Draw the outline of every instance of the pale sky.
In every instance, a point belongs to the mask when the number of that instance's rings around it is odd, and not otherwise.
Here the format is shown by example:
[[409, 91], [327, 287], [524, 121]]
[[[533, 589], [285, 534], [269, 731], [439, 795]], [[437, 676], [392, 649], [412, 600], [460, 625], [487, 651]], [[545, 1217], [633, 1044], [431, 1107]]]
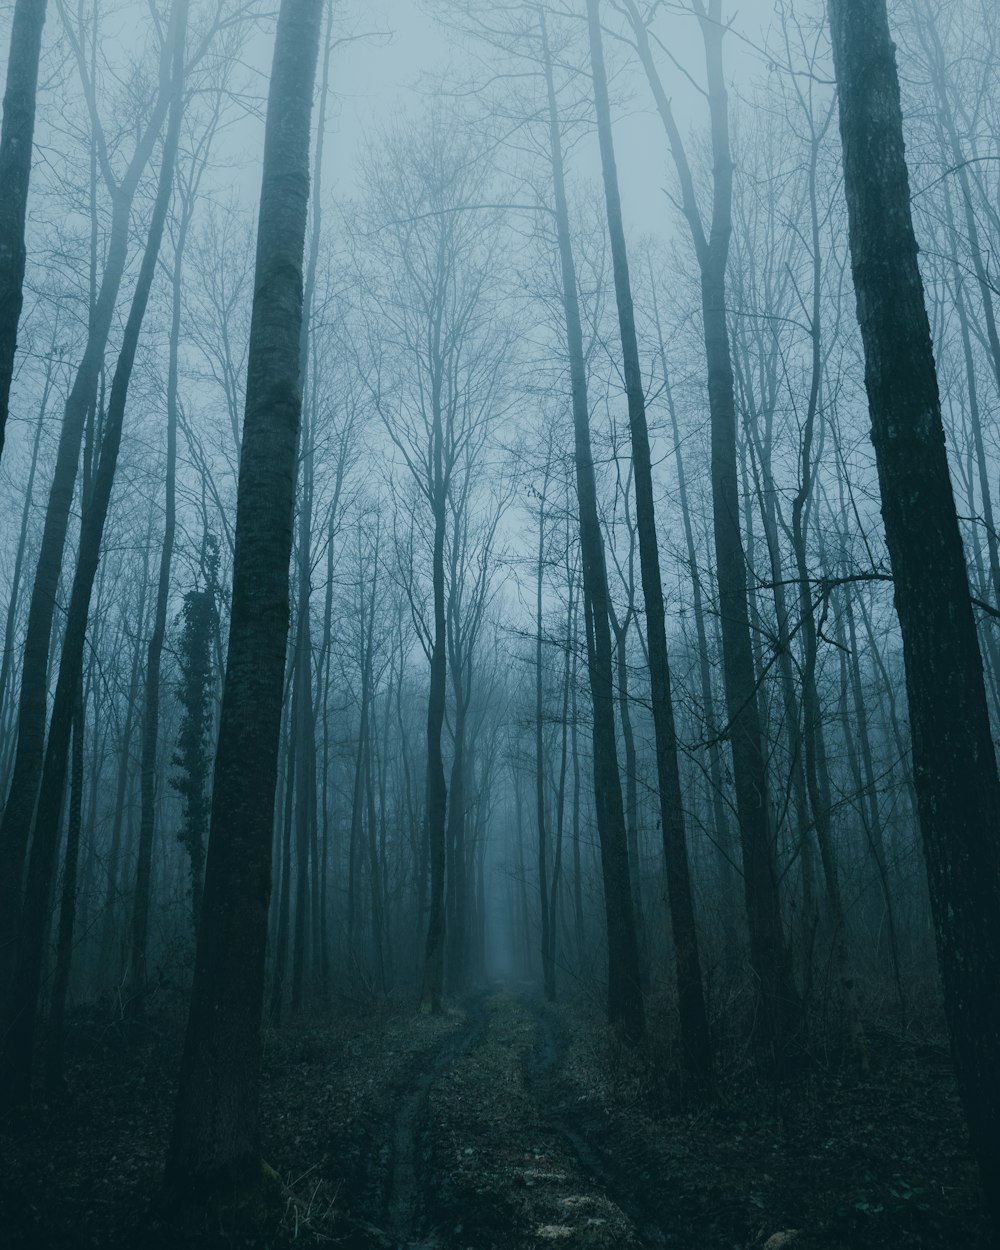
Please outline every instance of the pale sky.
[[[363, 5], [356, 0], [337, 0], [360, 14], [354, 21], [355, 28], [392, 32], [388, 38], [359, 41], [335, 55], [333, 81], [340, 103], [331, 120], [331, 158], [327, 164], [332, 190], [353, 189], [360, 137], [397, 112], [420, 108], [419, 78], [423, 74], [434, 74], [461, 62], [461, 54], [421, 4], [408, 0], [375, 0]], [[661, 234], [669, 211], [662, 189], [674, 183], [664, 132], [640, 68], [635, 64], [629, 104], [615, 112], [615, 138], [624, 209], [630, 229]], [[700, 80], [703, 74], [703, 49], [696, 22], [690, 16], [664, 16], [659, 27], [678, 61]], [[681, 130], [685, 137], [706, 123], [705, 103], [664, 59], [661, 71], [671, 93]], [[727, 39], [725, 50], [728, 74], [737, 92], [762, 70], [760, 58], [736, 34]], [[773, 11], [772, 0], [744, 0], [743, 4], [726, 6], [735, 14], [735, 31], [759, 45]], [[589, 156], [583, 156], [576, 175], [597, 180], [599, 167], [595, 137]], [[621, 47], [608, 39], [606, 51], [609, 58], [621, 60]], [[616, 16], [609, 11], [607, 20], [612, 23]]]

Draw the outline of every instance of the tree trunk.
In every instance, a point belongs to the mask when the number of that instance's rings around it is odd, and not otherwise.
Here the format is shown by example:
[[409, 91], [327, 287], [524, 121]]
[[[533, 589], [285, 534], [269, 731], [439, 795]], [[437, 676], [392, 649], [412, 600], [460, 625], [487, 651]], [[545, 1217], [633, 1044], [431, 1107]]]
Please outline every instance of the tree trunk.
[[807, 539], [818, 454], [813, 449], [818, 415], [822, 376], [822, 265], [817, 176], [820, 136], [812, 129], [808, 178], [812, 275], [812, 294], [809, 318], [811, 355], [810, 386], [801, 438], [798, 488], [792, 502], [791, 530], [798, 585], [799, 614], [803, 655], [801, 708], [803, 731], [805, 778], [823, 868], [827, 906], [832, 933], [833, 951], [843, 1023], [852, 1055], [867, 1069], [867, 1048], [860, 1020], [839, 869], [832, 839], [829, 775], [822, 734], [821, 707], [817, 682], [817, 635], [807, 561]]
[[681, 1046], [685, 1074], [695, 1092], [708, 1093], [713, 1083], [711, 1048], [702, 982], [683, 810], [666, 635], [647, 421], [613, 140], [599, 13], [599, 0], [588, 0], [589, 31], [597, 118], [627, 396], [636, 497], [636, 514], [646, 626], [661, 822], [671, 928], [676, 966]]
[[289, 580], [300, 406], [299, 385], [304, 243], [308, 203], [310, 118], [322, 8], [321, 0], [281, 0], [267, 112], [237, 511], [231, 621], [212, 805], [211, 829], [191, 1001], [165, 1185], [174, 1198], [201, 1206], [259, 1195], [266, 1175], [260, 1155], [259, 1108], [260, 1040], [277, 760], [289, 615]]
[[626, 831], [615, 726], [613, 668], [606, 559], [598, 509], [596, 482], [591, 444], [586, 371], [576, 272], [572, 250], [559, 119], [544, 13], [540, 11], [549, 120], [550, 155], [570, 377], [584, 597], [592, 619], [592, 630], [588, 632], [588, 661], [593, 709], [593, 762], [596, 815], [604, 891], [608, 945], [608, 1015], [610, 1023], [622, 1026], [630, 1041], [639, 1041], [645, 1032], [644, 1008], [629, 873]]
[[186, 0], [179, 0], [171, 17], [171, 109], [148, 236], [123, 337], [102, 434], [100, 458], [89, 497], [84, 500], [78, 558], [68, 610], [50, 728], [46, 747], [18, 939], [17, 960], [8, 1008], [9, 1030], [6, 1040], [8, 1063], [3, 1073], [4, 1093], [26, 1100], [30, 1098], [34, 1039], [45, 950], [45, 937], [58, 843], [74, 706], [79, 696], [88, 615], [119, 453], [129, 385], [142, 326], [155, 273], [170, 196], [183, 112], [184, 43], [187, 18]]
[[556, 994], [554, 961], [552, 957], [551, 927], [552, 919], [549, 903], [548, 854], [545, 793], [545, 781], [543, 655], [543, 576], [545, 560], [545, 538], [546, 500], [551, 464], [551, 456], [546, 463], [542, 486], [539, 496], [538, 543], [536, 570], [535, 701], [534, 735], [535, 739], [535, 783], [538, 885], [539, 894], [541, 951], [544, 995], [549, 1002], [555, 1001]]
[[430, 859], [430, 911], [425, 949], [424, 1000], [435, 1015], [442, 1010], [446, 921], [445, 896], [447, 790], [442, 751], [447, 679], [444, 555], [447, 498], [443, 461], [443, 437], [439, 378], [435, 373], [431, 456], [432, 470], [433, 546], [432, 573], [434, 625], [431, 656], [427, 719], [427, 745], [426, 818]]
[[[119, 954], [113, 954], [118, 919], [119, 887], [119, 868], [126, 815], [126, 802], [128, 783], [132, 773], [131, 749], [136, 717], [142, 660], [142, 641], [137, 637], [133, 650], [130, 679], [126, 695], [125, 715], [118, 743], [118, 762], [111, 830], [106, 863], [106, 887], [102, 908], [101, 935], [98, 949], [100, 965], [105, 978], [105, 988], [110, 990], [112, 985], [117, 986], [122, 969]], [[146, 596], [148, 592], [148, 561], [145, 561], [137, 619], [143, 622], [146, 612]]]
[[703, 589], [691, 516], [679, 423], [667, 364], [665, 347], [655, 290], [655, 283], [651, 282], [652, 298], [664, 392], [670, 416], [675, 467], [692, 591], [692, 602], [703, 711], [704, 736], [707, 741], [708, 769], [714, 838], [720, 893], [720, 905], [724, 947], [723, 958], [728, 971], [735, 971], [737, 964], [737, 938], [734, 918], [738, 914], [731, 833], [726, 811], [722, 758], [705, 615]]
[[112, 189], [112, 216], [101, 288], [93, 301], [85, 349], [66, 402], [29, 607], [17, 721], [17, 744], [10, 786], [0, 831], [0, 995], [6, 992], [13, 967], [25, 861], [44, 758], [49, 662], [53, 622], [85, 425], [93, 403], [128, 255], [131, 209], [139, 181], [152, 153], [170, 100], [169, 55], [161, 63], [159, 93], [150, 121], [142, 132], [123, 180]]
[[466, 756], [467, 714], [461, 685], [464, 677], [453, 665], [453, 688], [455, 700], [454, 743], [447, 822], [449, 911], [447, 944], [448, 950], [448, 979], [452, 991], [459, 993], [465, 989], [469, 954], [467, 924], [469, 871], [467, 861], [466, 832]]
[[[277, 913], [271, 944], [274, 950], [269, 1014], [271, 1026], [278, 1027], [281, 1022], [284, 999], [284, 988], [288, 962], [291, 896], [293, 824], [294, 780], [298, 739], [295, 730], [295, 701], [297, 694], [293, 693], [291, 712], [287, 719], [286, 749], [283, 762], [283, 775], [278, 774], [283, 787], [282, 813], [277, 835], [280, 848]], [[281, 794], [280, 785], [275, 788]]]
[[183, 217], [176, 241], [172, 277], [172, 304], [166, 391], [167, 420], [165, 482], [165, 513], [152, 632], [148, 646], [140, 773], [140, 819], [138, 856], [132, 915], [130, 962], [131, 981], [127, 1003], [130, 1015], [141, 1018], [145, 1010], [149, 916], [152, 893], [152, 865], [156, 811], [155, 777], [157, 763], [161, 662], [166, 630], [170, 577], [176, 526], [176, 482], [178, 391], [178, 359], [180, 336], [183, 258], [190, 208], [185, 204], [182, 209]]
[[23, 302], [23, 282], [26, 262], [25, 235], [26, 210], [31, 168], [40, 52], [47, 0], [15, 0], [0, 137], [0, 186], [4, 187], [0, 201], [0, 454], [3, 450], [13, 374], [18, 324]]
[[77, 904], [77, 882], [82, 819], [84, 708], [82, 695], [77, 701], [73, 716], [69, 813], [68, 817], [56, 954], [56, 961], [49, 1017], [49, 1032], [46, 1059], [46, 1091], [51, 1096], [62, 1089], [65, 1033], [65, 1012], [73, 947], [73, 938]]
[[42, 430], [52, 384], [53, 365], [51, 356], [46, 371], [46, 376], [32, 448], [31, 460], [25, 488], [25, 496], [11, 582], [3, 639], [3, 654], [0, 663], [0, 733], [4, 739], [0, 750], [0, 787], [5, 787], [7, 779], [8, 750], [12, 743], [13, 734], [7, 728], [7, 693], [11, 680], [15, 647], [14, 637], [20, 600], [20, 589], [29, 523], [32, 512], [34, 484], [38, 462]]
[[749, 928], [751, 963], [756, 977], [760, 1016], [758, 1042], [764, 1054], [780, 1069], [791, 1051], [800, 1011], [781, 919], [778, 873], [767, 782], [766, 755], [758, 705], [746, 578], [747, 559], [740, 527], [740, 495], [737, 462], [737, 422], [726, 301], [726, 270], [732, 225], [732, 163], [729, 140], [728, 103], [722, 59], [722, 41], [726, 28], [721, 19], [721, 0], [708, 0], [707, 11], [699, 0], [697, 10], [705, 47], [713, 163], [711, 221], [707, 235], [699, 213], [694, 184], [679, 131], [652, 59], [648, 36], [633, 0], [625, 0], [640, 54], [667, 135], [681, 184], [682, 202], [699, 262], [711, 432], [711, 470], [714, 533], [722, 636], [723, 671], [743, 861], [744, 889]]
[[1000, 1228], [1000, 997], [1000, 791], [982, 668], [960, 531], [949, 473], [934, 359], [912, 222], [897, 73], [884, 0], [828, 0], [837, 83], [852, 266], [866, 365], [866, 383], [896, 607], [901, 629], [911, 729], [915, 786], [948, 1020], [959, 1082], [988, 1205]]

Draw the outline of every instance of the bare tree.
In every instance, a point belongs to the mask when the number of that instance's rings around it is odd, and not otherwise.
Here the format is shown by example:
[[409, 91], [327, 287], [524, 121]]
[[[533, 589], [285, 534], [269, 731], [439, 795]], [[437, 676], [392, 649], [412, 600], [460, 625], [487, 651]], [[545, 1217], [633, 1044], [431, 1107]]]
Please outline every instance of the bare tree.
[[4, 189], [0, 202], [0, 455], [4, 445], [16, 348], [18, 324], [23, 304], [23, 284], [26, 264], [25, 223], [32, 159], [38, 76], [42, 37], [47, 5], [45, 0], [17, 0], [14, 8], [0, 136], [0, 184]]
[[258, 1087], [273, 814], [283, 679], [289, 616], [289, 577], [299, 428], [303, 259], [309, 188], [310, 117], [322, 11], [322, 0], [284, 0], [279, 10], [266, 123], [251, 330], [237, 510], [231, 622], [213, 795], [210, 839], [190, 1010], [165, 1185], [185, 1205], [213, 1205], [237, 1195], [237, 1203], [266, 1189], [266, 1173], [260, 1156]]
[[945, 448], [939, 392], [911, 213], [896, 64], [884, 0], [829, 0], [829, 16], [837, 80], [853, 278], [866, 365], [865, 377], [897, 611], [902, 635], [912, 739], [914, 778], [947, 1012], [960, 1088], [987, 1201], [1000, 1228], [1000, 1052], [1000, 1003], [994, 990], [1000, 976], [1000, 788], [965, 560]]

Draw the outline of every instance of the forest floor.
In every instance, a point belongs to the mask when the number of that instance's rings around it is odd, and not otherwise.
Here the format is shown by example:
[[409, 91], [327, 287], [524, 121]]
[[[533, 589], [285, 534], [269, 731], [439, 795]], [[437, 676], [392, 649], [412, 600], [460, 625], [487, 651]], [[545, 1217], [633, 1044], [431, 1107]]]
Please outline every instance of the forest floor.
[[[972, 1248], [989, 1245], [978, 1209], [975, 1172], [968, 1153], [946, 1049], [932, 1039], [874, 1033], [871, 1072], [865, 1076], [820, 1062], [781, 1087], [752, 1081], [749, 1070], [729, 1074], [724, 1095], [703, 1111], [675, 1112], [661, 1062], [622, 1050], [592, 1005], [542, 1003], [525, 987], [494, 988], [438, 1018], [400, 1010], [346, 1011], [268, 1034], [265, 1058], [265, 1155], [286, 1186], [281, 1226], [235, 1244], [280, 1247], [326, 1244], [362, 1250], [482, 1250], [541, 1247], [681, 1247], [702, 1250], [893, 1250], [897, 1247]], [[179, 1037], [167, 1026], [136, 1041], [84, 1018], [73, 1025], [66, 1097], [37, 1109], [25, 1123], [0, 1125], [0, 1243], [8, 1250], [133, 1249], [149, 1245], [148, 1209], [154, 1197], [167, 1139]]]

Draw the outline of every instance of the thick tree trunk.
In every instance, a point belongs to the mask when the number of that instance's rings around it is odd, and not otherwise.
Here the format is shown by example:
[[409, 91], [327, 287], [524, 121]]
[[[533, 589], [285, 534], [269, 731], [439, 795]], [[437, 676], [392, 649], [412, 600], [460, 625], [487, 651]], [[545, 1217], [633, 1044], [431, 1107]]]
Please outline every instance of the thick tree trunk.
[[866, 365], [866, 379], [887, 544], [893, 571], [895, 603], [901, 629], [911, 727], [915, 786], [948, 1020], [960, 1088], [988, 1202], [1000, 1228], [1000, 956], [1000, 790], [965, 559], [949, 473], [931, 338], [912, 222], [897, 73], [884, 0], [828, 0], [837, 83], [852, 266]]
[[203, 1205], [259, 1193], [266, 1175], [260, 1156], [259, 1109], [260, 1043], [275, 790], [289, 612], [289, 580], [300, 407], [299, 385], [304, 243], [308, 204], [310, 116], [322, 10], [321, 0], [281, 0], [267, 113], [236, 526], [231, 623], [213, 793], [211, 830], [191, 1001], [165, 1185], [173, 1197]]
[[0, 246], [0, 454], [3, 450], [13, 374], [18, 324], [23, 302], [23, 282], [26, 262], [25, 225], [32, 156], [38, 76], [42, 35], [46, 12], [46, 0], [16, 0], [12, 24], [0, 141]]

